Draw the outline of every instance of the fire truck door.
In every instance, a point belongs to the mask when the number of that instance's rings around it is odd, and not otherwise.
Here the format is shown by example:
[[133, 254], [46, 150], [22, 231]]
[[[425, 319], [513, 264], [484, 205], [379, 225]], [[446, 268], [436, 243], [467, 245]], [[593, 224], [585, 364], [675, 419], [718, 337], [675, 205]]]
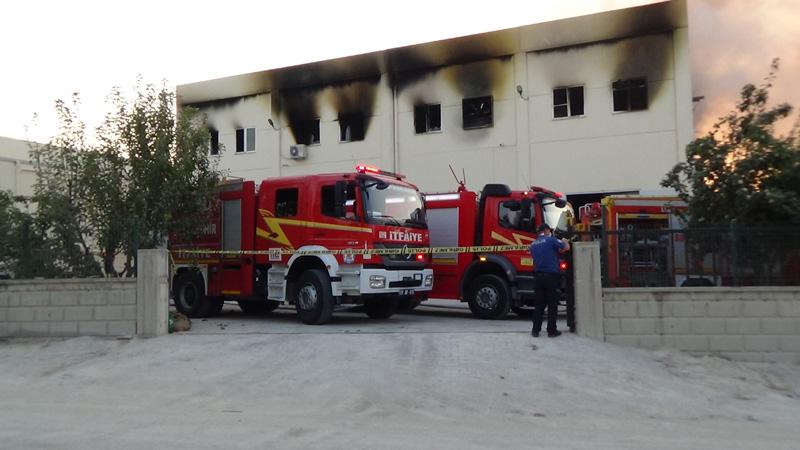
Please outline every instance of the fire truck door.
[[321, 222], [311, 230], [311, 235], [315, 244], [331, 249], [354, 248], [361, 248], [364, 244], [364, 240], [358, 233], [348, 232], [347, 228], [356, 226], [360, 220], [360, 206], [356, 201], [356, 185], [352, 183], [345, 183], [341, 181], [339, 186], [333, 184], [321, 186], [319, 212], [321, 216]]

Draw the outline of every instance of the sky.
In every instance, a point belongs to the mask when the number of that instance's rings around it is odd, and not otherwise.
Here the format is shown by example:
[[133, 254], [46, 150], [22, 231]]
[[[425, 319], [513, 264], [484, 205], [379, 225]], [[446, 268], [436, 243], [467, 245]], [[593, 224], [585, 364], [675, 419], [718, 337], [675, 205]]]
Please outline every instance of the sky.
[[[406, 0], [396, 3], [354, 0], [285, 2], [230, 0], [224, 2], [143, 0], [110, 2], [29, 0], [5, 3], [0, 21], [0, 45], [4, 68], [0, 72], [0, 136], [45, 141], [57, 131], [53, 108], [55, 99], [67, 99], [76, 91], [82, 96], [81, 115], [92, 129], [101, 121], [106, 109], [105, 98], [114, 86], [131, 89], [139, 75], [145, 81], [175, 85], [356, 54], [655, 2], [651, 0], [544, 0], [523, 3], [517, 0], [459, 1]], [[759, 82], [766, 74], [773, 56], [783, 60], [774, 91], [774, 98], [800, 106], [800, 92], [790, 83], [800, 79], [800, 9], [800, 0], [688, 0], [694, 95], [705, 97], [695, 107], [695, 125], [701, 132], [732, 107], [744, 82]]]

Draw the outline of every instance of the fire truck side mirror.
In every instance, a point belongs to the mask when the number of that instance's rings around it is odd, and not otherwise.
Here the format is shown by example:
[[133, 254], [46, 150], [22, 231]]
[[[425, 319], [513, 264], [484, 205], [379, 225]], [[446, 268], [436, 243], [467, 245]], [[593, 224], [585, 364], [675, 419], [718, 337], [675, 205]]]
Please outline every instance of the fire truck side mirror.
[[555, 206], [559, 208], [563, 208], [565, 207], [567, 203], [566, 200], [560, 198], [555, 201]]
[[347, 182], [342, 180], [335, 182], [334, 192], [335, 190], [334, 199], [335, 204], [334, 207], [334, 215], [337, 217], [345, 217], [345, 206], [347, 195]]

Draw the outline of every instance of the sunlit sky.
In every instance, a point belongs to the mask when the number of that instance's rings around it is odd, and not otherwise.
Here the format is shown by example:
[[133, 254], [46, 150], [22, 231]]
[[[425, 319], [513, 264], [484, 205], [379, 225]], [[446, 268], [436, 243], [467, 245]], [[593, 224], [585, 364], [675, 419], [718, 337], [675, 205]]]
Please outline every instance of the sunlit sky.
[[[53, 101], [79, 91], [82, 99], [81, 115], [92, 128], [99, 123], [106, 109], [104, 99], [114, 85], [130, 89], [139, 74], [148, 82], [166, 81], [168, 86], [425, 42], [655, 2], [642, 0], [436, 1], [406, 0], [402, 2], [356, 1], [352, 0], [275, 2], [234, 0], [212, 2], [147, 0], [106, 2], [30, 0], [4, 3], [0, 28], [3, 64], [0, 73], [0, 136], [45, 141], [56, 132]], [[766, 74], [771, 57], [781, 57], [784, 63], [774, 93], [781, 100], [800, 106], [800, 91], [790, 85], [800, 78], [800, 0], [690, 0], [690, 33], [695, 94], [707, 97], [696, 109], [698, 127], [706, 127], [711, 119], [728, 110], [743, 82], [759, 80]], [[35, 112], [40, 116], [35, 124], [32, 119]]]

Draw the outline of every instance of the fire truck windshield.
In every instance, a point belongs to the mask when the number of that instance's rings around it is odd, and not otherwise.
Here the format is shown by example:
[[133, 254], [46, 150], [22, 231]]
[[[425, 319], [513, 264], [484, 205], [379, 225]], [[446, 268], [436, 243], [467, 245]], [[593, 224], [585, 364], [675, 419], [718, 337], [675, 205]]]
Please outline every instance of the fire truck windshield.
[[574, 213], [572, 207], [569, 203], [562, 207], [558, 207], [554, 201], [547, 200], [542, 203], [543, 216], [545, 223], [552, 227], [554, 231], [566, 232], [572, 224]]
[[366, 215], [369, 223], [384, 224], [399, 226], [406, 226], [418, 228], [427, 228], [424, 207], [420, 193], [411, 188], [394, 184], [367, 182], [364, 187]]

